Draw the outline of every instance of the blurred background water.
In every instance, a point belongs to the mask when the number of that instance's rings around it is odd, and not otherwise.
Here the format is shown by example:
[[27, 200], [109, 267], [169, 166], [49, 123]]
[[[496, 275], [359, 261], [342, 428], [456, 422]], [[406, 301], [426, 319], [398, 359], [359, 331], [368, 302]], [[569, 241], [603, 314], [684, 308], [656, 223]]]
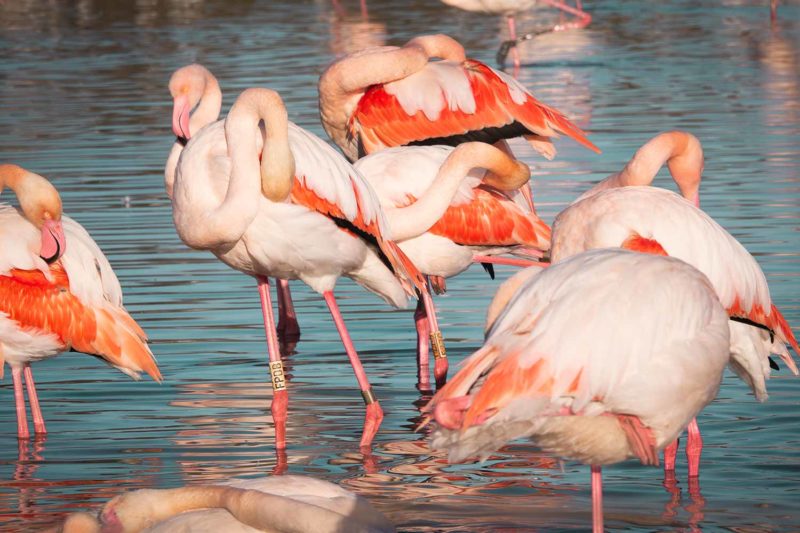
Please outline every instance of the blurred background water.
[[[190, 250], [177, 239], [163, 187], [163, 166], [171, 144], [171, 101], [166, 86], [171, 71], [187, 63], [200, 61], [218, 76], [224, 92], [224, 111], [246, 86], [268, 86], [282, 93], [293, 121], [324, 137], [318, 120], [316, 80], [333, 57], [365, 46], [402, 43], [418, 34], [444, 32], [461, 40], [471, 56], [491, 63], [506, 26], [502, 18], [461, 12], [434, 1], [368, 0], [369, 19], [362, 19], [356, 0], [343, 0], [340, 14], [326, 1], [177, 0], [73, 0], [8, 0], [0, 3], [0, 160], [19, 164], [51, 178], [61, 192], [66, 212], [85, 226], [107, 254], [124, 288], [127, 308], [149, 334], [166, 382], [134, 381], [82, 354], [68, 353], [34, 366], [49, 435], [18, 446], [9, 376], [0, 385], [0, 529], [21, 531], [55, 523], [64, 513], [96, 505], [125, 489], [179, 485], [272, 473], [278, 463], [273, 447], [266, 351], [255, 280], [226, 268], [209, 254]], [[595, 20], [588, 30], [546, 35], [523, 44], [521, 80], [543, 101], [560, 109], [588, 131], [604, 154], [596, 155], [567, 140], [557, 141], [558, 159], [545, 162], [523, 143], [514, 143], [520, 156], [533, 167], [536, 204], [547, 221], [593, 182], [618, 169], [651, 136], [670, 127], [690, 130], [703, 141], [707, 160], [701, 205], [754, 254], [769, 278], [773, 299], [793, 325], [800, 326], [800, 4], [781, 1], [778, 26], [770, 28], [767, 1], [657, 1], [616, 0], [586, 2]], [[303, 337], [295, 346], [284, 346], [290, 382], [288, 472], [328, 478], [367, 497], [403, 530], [480, 530], [551, 531], [588, 529], [591, 509], [588, 467], [555, 461], [522, 442], [510, 446], [483, 464], [450, 465], [411, 430], [427, 397], [416, 390], [412, 312], [393, 310], [346, 279], [338, 284], [342, 310], [386, 415], [370, 457], [357, 452], [364, 408], [337, 334], [321, 298], [299, 283], [292, 284]], [[764, 531], [800, 529], [797, 504], [800, 493], [800, 383], [783, 368], [769, 383], [770, 401], [759, 405], [741, 382], [727, 373], [719, 397], [699, 418], [705, 441], [700, 488], [685, 484], [685, 458], [680, 453], [677, 482], [663, 483], [661, 471], [629, 462], [605, 469], [606, 526], [633, 531], [713, 529]], [[484, 309], [499, 283], [515, 270], [499, 266], [497, 282], [475, 267], [448, 283], [449, 295], [436, 299], [451, 361], [457, 363], [481, 344]], [[554, 22], [556, 15], [541, 8], [518, 20], [521, 33]], [[673, 188], [665, 172], [656, 183]]]

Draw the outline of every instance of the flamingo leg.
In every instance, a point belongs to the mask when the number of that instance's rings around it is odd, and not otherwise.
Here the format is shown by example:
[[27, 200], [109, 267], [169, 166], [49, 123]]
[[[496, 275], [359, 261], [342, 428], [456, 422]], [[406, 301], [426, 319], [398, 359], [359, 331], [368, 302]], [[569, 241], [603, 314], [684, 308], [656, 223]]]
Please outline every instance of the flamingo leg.
[[518, 73], [521, 65], [519, 52], [517, 44], [517, 36], [516, 32], [515, 21], [513, 15], [509, 15], [507, 18], [510, 36], [510, 40], [515, 42], [512, 48], [512, 54], [514, 65], [515, 77]]
[[665, 475], [669, 472], [674, 472], [675, 469], [676, 459], [679, 443], [679, 439], [676, 440], [664, 448], [664, 467]]
[[473, 262], [480, 263], [485, 263], [505, 265], [525, 267], [538, 266], [547, 267], [548, 263], [541, 262], [522, 259], [499, 257], [495, 256], [473, 255]]
[[279, 321], [276, 329], [281, 333], [284, 338], [298, 338], [300, 334], [300, 330], [292, 299], [290, 288], [288, 280], [278, 279], [277, 282], [278, 306]]
[[429, 367], [429, 342], [430, 328], [427, 315], [423, 301], [419, 299], [414, 315], [417, 333], [417, 350], [418, 372], [418, 390], [430, 390]]
[[26, 439], [30, 437], [27, 421], [27, 415], [25, 407], [25, 401], [23, 389], [23, 377], [21, 367], [12, 367], [12, 377], [16, 410], [18, 433], [18, 439]]
[[360, 2], [361, 12], [362, 18], [366, 20], [368, 17], [368, 12], [367, 7], [366, 0], [361, 0]]
[[45, 434], [47, 433], [44, 420], [38, 400], [38, 396], [32, 374], [32, 370], [29, 363], [26, 363], [23, 368], [23, 372], [25, 383], [27, 390], [28, 400], [30, 404], [32, 417], [36, 434]]
[[576, 2], [576, 7], [574, 7], [561, 0], [543, 0], [543, 2], [550, 6], [560, 10], [563, 13], [567, 13], [575, 16], [576, 20], [554, 26], [553, 31], [561, 31], [569, 29], [580, 29], [589, 25], [592, 19], [591, 15], [583, 10], [580, 0]]
[[277, 450], [283, 450], [286, 446], [285, 436], [288, 405], [288, 395], [275, 324], [270, 293], [270, 287], [268, 277], [257, 277], [268, 350], [269, 363], [273, 392], [271, 411], [275, 428], [275, 445]]
[[688, 461], [688, 473], [690, 478], [699, 476], [700, 457], [703, 446], [699, 428], [696, 420], [694, 417], [687, 427], [688, 435], [686, 449], [686, 453]]
[[592, 500], [593, 526], [593, 533], [603, 533], [603, 511], [602, 488], [602, 474], [601, 467], [597, 465], [591, 465], [591, 472]]
[[353, 369], [366, 405], [366, 413], [362, 438], [360, 444], [362, 448], [369, 448], [383, 418], [383, 412], [378, 401], [375, 397], [357, 353], [345, 325], [332, 291], [325, 291], [323, 295], [331, 313], [338, 332], [340, 336]]
[[434, 377], [436, 382], [437, 388], [443, 386], [447, 380], [448, 364], [446, 350], [444, 344], [442, 334], [439, 328], [435, 307], [430, 295], [430, 291], [427, 287], [422, 293], [422, 300], [429, 323], [430, 331], [430, 339], [435, 361], [434, 364]]
[[774, 25], [777, 21], [777, 10], [778, 0], [770, 0], [770, 19], [772, 24]]

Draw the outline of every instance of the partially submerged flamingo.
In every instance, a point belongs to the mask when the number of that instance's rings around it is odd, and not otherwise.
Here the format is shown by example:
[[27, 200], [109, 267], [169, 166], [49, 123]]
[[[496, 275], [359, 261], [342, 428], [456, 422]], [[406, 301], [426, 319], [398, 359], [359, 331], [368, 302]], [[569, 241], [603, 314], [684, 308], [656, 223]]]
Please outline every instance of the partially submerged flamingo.
[[[689, 133], [674, 131], [660, 134], [641, 147], [621, 172], [607, 178], [558, 215], [554, 223], [551, 258], [554, 263], [584, 251], [597, 248], [616, 247], [679, 258], [707, 275], [731, 319], [730, 366], [750, 387], [759, 401], [767, 399], [766, 380], [770, 375], [770, 367], [777, 367], [769, 354], [777, 354], [797, 376], [798, 370], [784, 344], [789, 344], [799, 353], [797, 342], [790, 326], [772, 301], [764, 273], [752, 255], [729, 233], [699, 208], [699, 186], [703, 169], [703, 152], [699, 141]], [[689, 426], [687, 449], [690, 476], [698, 476], [702, 441], [695, 420]], [[649, 185], [658, 171], [666, 163], [683, 196]], [[665, 453], [665, 469], [674, 469], [677, 441]]]
[[[347, 276], [396, 307], [403, 307], [415, 289], [424, 295], [427, 290], [422, 275], [388, 236], [387, 228], [412, 236], [428, 229], [424, 218], [438, 219], [450, 203], [448, 198], [430, 194], [411, 206], [384, 212], [375, 194], [360, 174], [324, 141], [289, 122], [280, 95], [265, 89], [249, 89], [241, 94], [225, 120], [209, 125], [192, 138], [180, 158], [173, 194], [173, 218], [181, 240], [193, 248], [209, 250], [230, 267], [258, 278], [275, 392], [272, 411], [276, 426], [276, 447], [285, 447], [286, 393], [266, 276], [301, 280], [324, 296], [350, 359], [368, 410], [361, 445], [369, 447], [383, 416], [338, 309], [333, 291], [337, 278]], [[418, 216], [424, 205], [425, 217]], [[264, 132], [258, 127], [263, 120]]]
[[500, 292], [492, 306], [503, 311], [489, 319], [484, 346], [465, 361], [461, 370], [435, 395], [427, 408], [439, 426], [432, 438], [432, 447], [446, 450], [452, 463], [474, 456], [485, 457], [513, 438], [528, 437], [546, 452], [592, 465], [593, 532], [603, 532], [601, 467], [634, 457], [646, 465], [658, 465], [658, 451], [674, 440], [696, 414], [716, 396], [729, 355], [728, 317], [706, 276], [681, 260], [614, 249], [588, 251], [542, 269], [530, 268], [512, 278], [516, 290]]
[[[392, 230], [401, 248], [425, 275], [447, 278], [462, 272], [474, 262], [527, 266], [531, 264], [530, 254], [537, 258], [549, 248], [550, 228], [530, 210], [516, 189], [530, 180], [530, 170], [526, 165], [511, 158], [502, 151], [488, 144], [472, 142], [454, 148], [446, 146], [418, 146], [393, 148], [374, 153], [357, 161], [355, 166], [371, 184], [385, 209], [399, 208], [415, 203], [418, 198], [435, 193], [453, 197], [447, 209], [423, 234], [403, 239]], [[436, 333], [429, 331], [428, 313], [436, 313], [431, 301], [427, 306], [420, 300], [415, 315], [418, 337], [417, 353], [420, 372], [420, 385], [427, 385], [428, 353], [428, 337]], [[435, 184], [445, 176], [455, 176], [456, 191], [435, 191]], [[528, 260], [502, 258], [495, 255], [514, 252], [527, 256]], [[437, 367], [441, 358], [436, 341], [431, 339]]]
[[122, 292], [118, 281], [105, 256], [83, 227], [72, 219], [62, 215], [62, 204], [58, 192], [48, 180], [17, 165], [3, 164], [0, 168], [0, 192], [7, 186], [16, 193], [21, 209], [0, 203], [0, 378], [5, 364], [11, 366], [17, 419], [17, 435], [21, 440], [29, 437], [23, 385], [25, 381], [35, 433], [43, 435], [46, 431], [30, 364], [69, 350], [95, 355], [137, 380], [143, 371], [160, 383], [161, 374], [146, 341], [146, 335], [122, 305]]
[[[173, 101], [172, 129], [176, 137], [165, 167], [165, 186], [168, 197], [172, 199], [175, 174], [180, 156], [187, 142], [204, 127], [216, 121], [220, 114], [222, 102], [222, 93], [217, 79], [207, 68], [200, 64], [190, 64], [176, 70], [170, 77], [169, 88]], [[277, 331], [286, 339], [299, 337], [300, 330], [292, 299], [288, 280], [276, 279], [279, 317]]]

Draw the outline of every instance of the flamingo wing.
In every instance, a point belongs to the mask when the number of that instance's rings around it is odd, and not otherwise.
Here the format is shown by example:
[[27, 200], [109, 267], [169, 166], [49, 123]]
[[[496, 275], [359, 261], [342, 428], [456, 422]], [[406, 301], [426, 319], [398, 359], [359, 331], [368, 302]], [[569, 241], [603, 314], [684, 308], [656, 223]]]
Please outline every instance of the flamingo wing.
[[[385, 260], [396, 274], [420, 290], [426, 285], [421, 273], [389, 237], [388, 226], [376, 194], [360, 173], [329, 145], [317, 137], [290, 123], [289, 128], [289, 139], [295, 158], [296, 174], [291, 194], [292, 201], [331, 218], [343, 229], [371, 242], [379, 248]], [[407, 290], [411, 291], [411, 287], [406, 285]]]
[[383, 85], [371, 86], [360, 99], [348, 125], [349, 135], [357, 140], [360, 155], [368, 154], [388, 147], [412, 144], [440, 144], [453, 146], [468, 141], [480, 141], [493, 143], [499, 140], [531, 134], [549, 137], [565, 134], [584, 146], [599, 153], [599, 149], [589, 141], [584, 132], [558, 111], [540, 102], [526, 89], [511, 77], [475, 60], [468, 60], [462, 64], [450, 61], [430, 62], [424, 69], [402, 80]]

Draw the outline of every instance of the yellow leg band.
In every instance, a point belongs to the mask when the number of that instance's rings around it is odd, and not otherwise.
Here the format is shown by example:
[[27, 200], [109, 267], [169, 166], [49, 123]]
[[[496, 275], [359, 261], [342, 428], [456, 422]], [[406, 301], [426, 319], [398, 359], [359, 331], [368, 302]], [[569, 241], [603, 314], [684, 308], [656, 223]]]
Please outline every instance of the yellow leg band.
[[286, 390], [286, 381], [283, 366], [281, 360], [278, 361], [270, 362], [269, 365], [272, 382], [273, 390], [275, 391]]
[[442, 335], [440, 331], [437, 331], [430, 334], [430, 339], [433, 352], [435, 359], [441, 359], [447, 357], [446, 351]]
[[369, 405], [373, 403], [377, 402], [377, 400], [372, 390], [372, 386], [367, 391], [362, 390], [361, 393], [365, 403], [365, 405]]

